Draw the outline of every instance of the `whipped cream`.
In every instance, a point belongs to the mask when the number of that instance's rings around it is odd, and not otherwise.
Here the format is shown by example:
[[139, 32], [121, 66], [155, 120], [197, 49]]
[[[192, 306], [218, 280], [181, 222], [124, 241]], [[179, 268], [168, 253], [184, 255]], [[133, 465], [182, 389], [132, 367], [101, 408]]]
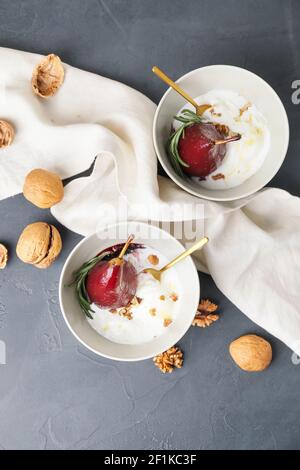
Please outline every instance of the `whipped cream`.
[[[270, 133], [266, 119], [253, 103], [251, 103], [242, 96], [235, 92], [226, 90], [211, 90], [211, 91], [196, 98], [195, 101], [199, 104], [210, 104], [214, 107], [203, 114], [203, 118], [208, 121], [228, 126], [231, 132], [241, 134], [242, 138], [238, 141], [226, 144], [226, 154], [220, 166], [203, 181], [196, 177], [191, 178], [204, 188], [216, 190], [221, 189], [232, 188], [239, 185], [256, 173], [263, 163], [270, 148]], [[179, 116], [183, 109], [189, 109], [193, 111], [195, 109], [189, 104], [185, 104], [178, 113]], [[175, 130], [182, 124], [175, 120], [173, 123]]]
[[[87, 319], [91, 326], [101, 335], [113, 342], [124, 344], [139, 344], [147, 342], [163, 334], [172, 324], [178, 313], [180, 302], [180, 297], [179, 284], [176, 272], [173, 268], [163, 273], [160, 283], [149, 274], [140, 272], [147, 267], [159, 269], [165, 265], [169, 260], [163, 255], [156, 250], [149, 247], [144, 247], [126, 255], [124, 258], [131, 262], [136, 268], [138, 275], [138, 283], [136, 297], [141, 301], [130, 308], [131, 315], [131, 319], [120, 314], [122, 309], [119, 309], [113, 313], [108, 309], [102, 309], [94, 304], [91, 306], [95, 313], [92, 313], [93, 319]], [[157, 265], [153, 266], [148, 259], [148, 255], [155, 255], [159, 261]]]

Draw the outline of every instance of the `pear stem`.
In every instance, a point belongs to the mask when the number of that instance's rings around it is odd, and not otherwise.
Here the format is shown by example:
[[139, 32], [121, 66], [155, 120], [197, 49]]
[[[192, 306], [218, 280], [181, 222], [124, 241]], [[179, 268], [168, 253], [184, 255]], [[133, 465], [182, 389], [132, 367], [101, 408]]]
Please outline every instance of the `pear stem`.
[[118, 257], [118, 259], [122, 259], [126, 252], [129, 246], [132, 242], [134, 239], [134, 235], [131, 234], [128, 238], [121, 251]]
[[236, 134], [232, 136], [225, 139], [221, 140], [214, 141], [214, 144], [217, 145], [225, 144], [231, 142], [236, 141], [241, 139], [241, 135], [240, 134]]

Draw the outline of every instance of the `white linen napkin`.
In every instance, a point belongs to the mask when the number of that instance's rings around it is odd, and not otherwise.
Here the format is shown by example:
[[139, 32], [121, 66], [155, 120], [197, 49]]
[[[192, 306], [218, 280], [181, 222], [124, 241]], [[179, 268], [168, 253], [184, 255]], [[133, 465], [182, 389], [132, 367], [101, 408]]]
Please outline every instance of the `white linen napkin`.
[[[126, 211], [120, 216], [130, 218], [179, 221], [183, 217], [188, 220], [193, 217], [193, 211], [201, 203], [204, 209], [203, 216], [205, 234], [211, 239], [197, 260], [203, 269], [210, 273], [220, 290], [242, 311], [252, 320], [280, 339], [300, 355], [300, 305], [299, 283], [300, 261], [300, 200], [279, 189], [266, 189], [241, 201], [223, 204], [201, 200], [184, 192], [168, 179], [157, 176], [157, 162], [152, 143], [152, 121], [156, 106], [142, 94], [118, 82], [77, 69], [65, 64], [65, 81], [56, 95], [46, 101], [33, 94], [30, 82], [33, 68], [41, 60], [41, 56], [0, 47], [0, 119], [11, 121], [17, 131], [13, 145], [0, 151], [0, 200], [21, 192], [25, 175], [33, 168], [44, 168], [57, 172], [63, 178], [75, 175], [89, 168], [96, 158], [91, 175], [74, 180], [67, 185], [63, 201], [52, 208], [53, 215], [68, 228], [83, 235], [96, 231], [98, 225], [115, 221], [115, 214], [107, 209], [123, 202]], [[182, 215], [177, 205], [188, 205], [190, 211]], [[203, 235], [201, 227], [198, 237]]]

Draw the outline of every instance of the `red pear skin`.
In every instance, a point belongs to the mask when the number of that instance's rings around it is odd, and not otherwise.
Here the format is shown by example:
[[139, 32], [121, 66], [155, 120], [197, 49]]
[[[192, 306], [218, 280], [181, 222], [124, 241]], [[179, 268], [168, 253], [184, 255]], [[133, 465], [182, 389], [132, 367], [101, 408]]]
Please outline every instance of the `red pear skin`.
[[196, 176], [204, 179], [207, 176], [217, 169], [221, 164], [226, 152], [226, 144], [215, 145], [215, 141], [225, 138], [216, 128], [213, 124], [207, 123], [195, 123], [185, 128], [184, 133], [180, 139], [178, 145], [178, 151], [181, 159], [190, 166], [186, 167], [182, 165], [182, 170], [187, 174], [191, 176]]
[[102, 308], [117, 309], [128, 305], [135, 295], [137, 287], [137, 273], [132, 263], [126, 260], [116, 258], [109, 261], [100, 261], [88, 274], [86, 282], [86, 288], [88, 296], [91, 302]]

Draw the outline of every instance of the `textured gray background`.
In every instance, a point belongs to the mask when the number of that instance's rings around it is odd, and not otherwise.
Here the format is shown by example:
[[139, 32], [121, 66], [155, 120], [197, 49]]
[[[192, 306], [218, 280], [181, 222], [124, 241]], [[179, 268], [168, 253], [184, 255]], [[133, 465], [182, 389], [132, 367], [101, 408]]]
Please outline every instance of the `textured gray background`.
[[[185, 353], [185, 366], [167, 377], [163, 375], [149, 361], [129, 364], [100, 359], [78, 344], [65, 325], [58, 306], [57, 289], [59, 274], [65, 259], [80, 237], [62, 228], [64, 247], [62, 255], [52, 268], [42, 272], [19, 262], [14, 254], [14, 248], [19, 234], [25, 225], [38, 219], [52, 221], [48, 211], [40, 211], [25, 201], [21, 195], [0, 203], [0, 239], [11, 248], [11, 257], [7, 269], [0, 273], [0, 338], [7, 344], [7, 366], [0, 366], [0, 447], [11, 449], [64, 449], [68, 448], [147, 449], [283, 449], [300, 448], [300, 368], [291, 363], [291, 350], [252, 323], [221, 294], [208, 276], [200, 275], [203, 294], [221, 303], [221, 319], [208, 330], [190, 329], [180, 343]], [[151, 73], [151, 65], [158, 64], [175, 78], [196, 67], [218, 63], [232, 64], [248, 68], [265, 78], [276, 90], [286, 106], [291, 126], [291, 143], [285, 163], [271, 184], [299, 194], [299, 161], [300, 141], [296, 131], [300, 123], [300, 107], [291, 104], [291, 80], [300, 79], [299, 45], [300, 35], [300, 6], [298, 1], [262, 0], [232, 1], [162, 0], [32, 0], [22, 1], [0, 0], [0, 45], [42, 53], [56, 52], [69, 64], [120, 80], [139, 89], [157, 102], [166, 88]], [[270, 368], [262, 374], [245, 374], [233, 364], [228, 354], [228, 343], [240, 334], [257, 332], [270, 339], [274, 349], [274, 359]]]

